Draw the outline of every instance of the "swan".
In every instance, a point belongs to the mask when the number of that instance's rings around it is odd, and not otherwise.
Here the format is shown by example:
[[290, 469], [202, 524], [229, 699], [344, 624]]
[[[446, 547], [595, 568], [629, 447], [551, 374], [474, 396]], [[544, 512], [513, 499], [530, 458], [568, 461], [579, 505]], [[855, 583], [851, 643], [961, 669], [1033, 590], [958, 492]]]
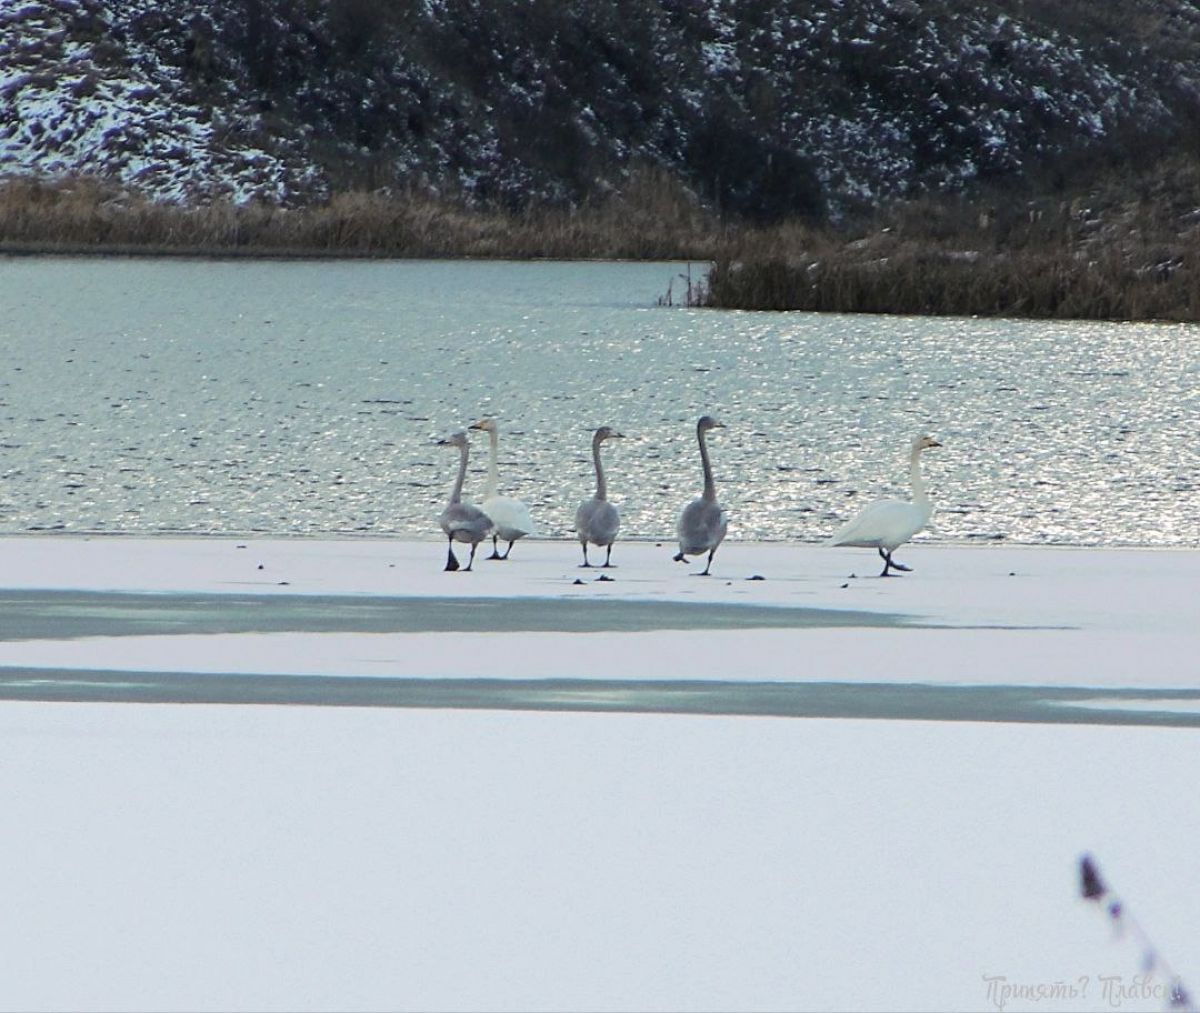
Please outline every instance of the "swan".
[[470, 558], [464, 572], [470, 572], [478, 544], [486, 538], [493, 528], [493, 523], [488, 515], [474, 505], [460, 501], [467, 468], [469, 449], [467, 434], [461, 430], [438, 442], [439, 446], [457, 446], [460, 451], [460, 466], [449, 500], [439, 519], [440, 525], [449, 540], [446, 571], [459, 570], [459, 564], [453, 551], [453, 543], [457, 541], [471, 544]]
[[583, 567], [590, 567], [587, 552], [588, 543], [606, 547], [605, 567], [611, 566], [610, 560], [612, 545], [616, 538], [620, 522], [618, 508], [607, 500], [606, 481], [600, 455], [601, 444], [606, 440], [624, 438], [623, 434], [606, 425], [596, 429], [591, 442], [596, 479], [596, 494], [580, 504], [575, 514], [575, 527], [583, 552]]
[[705, 570], [699, 575], [708, 575], [716, 549], [725, 537], [727, 530], [727, 515], [717, 502], [715, 486], [706, 441], [706, 433], [713, 428], [724, 428], [723, 424], [710, 416], [705, 415], [697, 421], [697, 435], [704, 477], [704, 487], [702, 495], [688, 504], [682, 511], [678, 520], [677, 529], [680, 550], [673, 560], [680, 562], [687, 562], [685, 555], [709, 552]]
[[936, 439], [926, 435], [912, 440], [910, 456], [910, 473], [913, 497], [911, 502], [895, 499], [881, 499], [868, 504], [858, 515], [848, 522], [833, 535], [828, 544], [836, 546], [875, 547], [884, 561], [882, 577], [890, 576], [889, 570], [910, 571], [912, 567], [893, 561], [892, 554], [896, 548], [907, 542], [928, 523], [933, 511], [933, 506], [927, 494], [921, 477], [919, 463], [922, 450], [943, 446]]
[[[498, 481], [497, 461], [498, 453], [498, 427], [493, 419], [485, 418], [473, 424], [468, 428], [489, 433], [490, 454], [485, 492], [481, 507], [495, 525], [493, 533], [493, 553], [488, 559], [505, 560], [509, 557], [513, 543], [526, 535], [536, 534], [535, 526], [525, 503], [516, 499], [498, 495], [497, 491]], [[498, 554], [497, 541], [500, 537], [508, 542], [508, 547], [504, 555]]]

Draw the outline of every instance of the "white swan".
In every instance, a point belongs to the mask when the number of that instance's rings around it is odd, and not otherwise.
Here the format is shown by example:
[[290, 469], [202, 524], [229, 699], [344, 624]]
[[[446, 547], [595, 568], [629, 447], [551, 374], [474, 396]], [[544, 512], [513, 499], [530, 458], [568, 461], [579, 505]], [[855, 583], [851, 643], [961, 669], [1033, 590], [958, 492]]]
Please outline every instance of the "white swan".
[[724, 428], [723, 424], [708, 415], [699, 418], [697, 425], [697, 435], [704, 477], [704, 488], [701, 496], [688, 504], [680, 514], [677, 529], [680, 550], [674, 561], [687, 562], [685, 555], [709, 552], [705, 570], [699, 575], [708, 575], [716, 549], [725, 537], [727, 530], [727, 515], [717, 502], [714, 481], [706, 441], [706, 433], [713, 428]]
[[607, 486], [600, 455], [601, 444], [606, 440], [624, 438], [623, 434], [606, 425], [595, 430], [592, 441], [593, 460], [596, 477], [596, 493], [592, 498], [581, 503], [575, 514], [575, 527], [583, 552], [583, 567], [589, 567], [587, 548], [589, 542], [594, 545], [606, 547], [606, 557], [603, 567], [612, 566], [610, 561], [612, 546], [618, 532], [620, 522], [618, 508], [607, 500]]
[[[482, 509], [494, 523], [493, 542], [493, 552], [489, 559], [506, 560], [515, 541], [523, 537], [536, 534], [535, 526], [525, 503], [514, 498], [498, 495], [498, 427], [493, 419], [485, 418], [473, 424], [468, 428], [489, 433], [490, 453], [484, 499], [481, 504]], [[498, 554], [497, 541], [500, 537], [509, 543], [504, 555]]]
[[448, 571], [459, 570], [459, 564], [453, 552], [453, 543], [457, 541], [471, 544], [470, 558], [464, 572], [470, 571], [479, 542], [483, 541], [493, 528], [492, 520], [481, 510], [473, 505], [460, 501], [468, 463], [469, 446], [466, 432], [459, 431], [437, 442], [443, 446], [457, 446], [460, 450], [460, 466], [449, 500], [439, 519], [440, 526], [449, 538], [447, 563], [444, 569]]
[[884, 568], [880, 576], [889, 576], [889, 569], [909, 571], [911, 567], [892, 561], [892, 554], [896, 548], [907, 542], [928, 523], [934, 509], [924, 487], [919, 466], [922, 450], [943, 446], [930, 436], [919, 436], [911, 442], [910, 473], [913, 497], [911, 502], [895, 499], [882, 499], [871, 503], [833, 535], [828, 544], [836, 546], [875, 547], [884, 561]]

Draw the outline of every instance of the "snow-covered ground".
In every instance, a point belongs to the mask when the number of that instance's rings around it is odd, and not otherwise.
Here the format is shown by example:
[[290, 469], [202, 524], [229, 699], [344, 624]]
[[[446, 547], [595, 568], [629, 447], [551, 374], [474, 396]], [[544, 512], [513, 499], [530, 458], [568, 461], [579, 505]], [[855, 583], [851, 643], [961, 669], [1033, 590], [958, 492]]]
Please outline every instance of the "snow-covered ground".
[[[1185, 982], [1200, 980], [1194, 932], [1200, 815], [1195, 801], [1193, 728], [494, 710], [10, 702], [0, 703], [0, 793], [6, 818], [3, 1009], [1164, 1009], [1161, 977], [1142, 988], [1144, 945], [1115, 935], [1099, 906], [1078, 898], [1077, 859], [1086, 851]], [[444, 678], [725, 680], [858, 683], [1089, 686], [1136, 711], [1122, 693], [1194, 687], [1199, 641], [1194, 607], [1200, 552], [911, 545], [897, 553], [915, 572], [883, 581], [869, 551], [739, 543], [722, 546], [707, 580], [670, 561], [670, 545], [617, 544], [615, 571], [578, 570], [575, 544], [519, 542], [508, 563], [477, 561], [475, 573], [443, 573], [444, 547], [436, 541], [0, 538], [10, 599], [42, 590], [154, 592], [168, 606], [195, 601], [194, 592], [287, 605], [298, 596], [355, 603], [441, 599], [456, 620], [436, 629], [260, 632], [249, 619], [236, 632], [190, 633], [183, 604], [164, 633], [127, 630], [119, 593], [56, 605], [63, 630], [19, 636], [20, 621], [6, 619], [0, 669], [42, 669], [48, 681], [86, 670]], [[676, 628], [556, 632], [532, 621], [575, 599], [683, 602], [749, 606], [744, 629], [705, 629], [703, 607]], [[66, 637], [81, 615], [111, 617], [112, 636]], [[765, 622], [762, 609], [793, 609], [794, 628]], [[511, 619], [493, 609], [470, 618], [478, 601], [511, 603]]]

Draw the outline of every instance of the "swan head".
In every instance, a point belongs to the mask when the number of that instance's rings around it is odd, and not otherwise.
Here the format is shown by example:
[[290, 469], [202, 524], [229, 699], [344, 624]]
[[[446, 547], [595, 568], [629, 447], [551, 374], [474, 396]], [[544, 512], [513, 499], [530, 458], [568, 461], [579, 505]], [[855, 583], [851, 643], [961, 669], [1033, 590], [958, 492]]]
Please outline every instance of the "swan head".
[[466, 432], [462, 431], [456, 431], [447, 437], [437, 441], [437, 445], [442, 446], [452, 446], [461, 448], [468, 446], [468, 438]]
[[932, 448], [940, 447], [943, 445], [932, 437], [928, 435], [923, 435], [914, 439], [912, 446], [914, 452]]
[[491, 418], [484, 418], [470, 425], [468, 429], [482, 431], [490, 433], [497, 431], [497, 426], [495, 420]]
[[724, 424], [711, 416], [705, 415], [698, 420], [697, 426], [698, 432], [705, 432], [717, 428], [725, 428]]
[[605, 425], [600, 427], [595, 431], [594, 440], [597, 442], [602, 442], [605, 440], [617, 438], [624, 438], [624, 434], [616, 430], [609, 426]]

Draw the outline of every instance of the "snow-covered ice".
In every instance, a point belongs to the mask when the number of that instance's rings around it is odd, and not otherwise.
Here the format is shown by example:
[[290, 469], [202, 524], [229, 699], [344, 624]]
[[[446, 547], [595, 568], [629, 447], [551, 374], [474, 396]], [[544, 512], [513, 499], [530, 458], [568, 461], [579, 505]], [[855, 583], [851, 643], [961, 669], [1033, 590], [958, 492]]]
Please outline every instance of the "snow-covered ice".
[[[6, 819], [3, 1009], [1163, 1009], [1162, 989], [1135, 989], [1144, 954], [1134, 938], [1116, 938], [1101, 908], [1078, 897], [1077, 860], [1086, 851], [1187, 983], [1197, 981], [1193, 885], [1200, 881], [1193, 728], [438, 709], [0, 702], [0, 788]], [[169, 603], [197, 593], [288, 603], [295, 600], [500, 602], [548, 611], [571, 599], [749, 605], [747, 629], [683, 629], [577, 632], [502, 630], [493, 610], [479, 631], [194, 633], [184, 619], [168, 633], [0, 640], [0, 669], [43, 669], [48, 679], [78, 670], [497, 678], [573, 677], [1091, 686], [1123, 707], [1119, 690], [1191, 689], [1195, 676], [1197, 551], [908, 546], [900, 554], [915, 573], [882, 581], [869, 551], [727, 543], [707, 580], [670, 561], [670, 545], [618, 543], [611, 582], [576, 567], [576, 544], [523, 540], [508, 563], [476, 562], [475, 573], [443, 573], [441, 542], [20, 537], [0, 540], [10, 598], [40, 590], [105, 592], [119, 635], [121, 592], [149, 592]], [[760, 608], [842, 610], [858, 624], [755, 628]]]

